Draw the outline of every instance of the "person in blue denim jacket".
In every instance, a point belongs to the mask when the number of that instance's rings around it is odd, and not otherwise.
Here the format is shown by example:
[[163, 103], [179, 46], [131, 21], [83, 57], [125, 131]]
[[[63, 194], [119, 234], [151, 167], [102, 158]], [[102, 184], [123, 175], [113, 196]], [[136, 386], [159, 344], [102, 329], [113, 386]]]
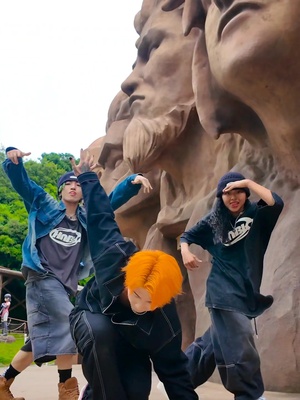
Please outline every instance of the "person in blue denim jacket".
[[95, 269], [95, 275], [77, 296], [75, 306], [70, 316], [71, 331], [79, 352], [82, 356], [82, 369], [91, 389], [84, 393], [83, 398], [97, 400], [111, 399], [126, 400], [148, 400], [151, 388], [151, 364], [163, 384], [171, 400], [194, 400], [199, 399], [193, 388], [187, 368], [187, 359], [181, 348], [181, 328], [175, 305], [174, 296], [181, 294], [182, 276], [179, 265], [173, 257], [161, 251], [155, 250], [138, 250], [132, 241], [123, 238], [114, 217], [114, 213], [108, 198], [95, 173], [91, 172], [92, 160], [82, 152], [78, 167], [73, 160], [72, 166], [82, 189], [87, 215], [87, 228], [90, 250]]
[[[9, 146], [6, 150], [7, 158], [3, 163], [3, 167], [14, 188], [22, 198], [28, 213], [28, 233], [22, 248], [22, 272], [26, 280], [26, 303], [30, 341], [17, 354], [8, 369], [0, 379], [0, 394], [9, 393], [9, 388], [14, 378], [33, 361], [39, 363], [50, 357], [56, 358], [59, 375], [59, 400], [77, 399], [79, 394], [77, 379], [72, 376], [72, 356], [78, 353], [70, 333], [69, 315], [73, 307], [69, 296], [76, 295], [78, 280], [88, 276], [94, 271], [88, 245], [86, 230], [86, 211], [80, 204], [82, 199], [82, 191], [76, 176], [71, 171], [65, 174], [58, 180], [58, 194], [60, 201], [56, 200], [28, 177], [22, 158], [30, 154]], [[128, 177], [116, 187], [109, 197], [112, 207], [116, 209], [137, 194], [142, 185], [148, 189], [151, 185], [147, 179], [137, 174]]]
[[[236, 172], [230, 171], [219, 180], [217, 188], [217, 201], [212, 211], [195, 225], [181, 235], [181, 251], [184, 264], [190, 271], [201, 266], [201, 261], [188, 249], [191, 244], [199, 245], [210, 253], [212, 267], [206, 283], [206, 299], [205, 304], [209, 311], [212, 325], [202, 338], [198, 338], [186, 351], [189, 361], [189, 368], [195, 386], [202, 384], [214, 370], [214, 360], [218, 369], [224, 387], [234, 395], [236, 400], [263, 400], [264, 386], [260, 368], [260, 358], [255, 345], [251, 319], [256, 318], [272, 305], [274, 298], [270, 295], [265, 296], [259, 292], [262, 279], [264, 256], [273, 230], [284, 206], [282, 199], [274, 192]], [[250, 190], [261, 199], [257, 202], [249, 202]]]

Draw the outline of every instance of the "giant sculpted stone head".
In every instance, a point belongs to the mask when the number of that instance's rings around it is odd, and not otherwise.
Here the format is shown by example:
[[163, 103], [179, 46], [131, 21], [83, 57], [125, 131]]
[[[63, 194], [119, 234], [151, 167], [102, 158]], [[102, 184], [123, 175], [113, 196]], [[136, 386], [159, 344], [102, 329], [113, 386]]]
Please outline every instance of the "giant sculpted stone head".
[[166, 13], [161, 10], [162, 1], [144, 0], [140, 11], [135, 18], [135, 27], [140, 36], [136, 43], [137, 49], [137, 58], [131, 73], [122, 85], [122, 89], [129, 97], [131, 120], [124, 136], [124, 157], [134, 170], [148, 170], [155, 165], [164, 151], [175, 141], [185, 128], [189, 114], [194, 104], [194, 98], [191, 79], [191, 67], [192, 55], [195, 39], [194, 33], [184, 38], [181, 29], [181, 21], [182, 9], [177, 9], [170, 13]]
[[[169, 0], [164, 3], [164, 9], [172, 9], [184, 3], [184, 29], [187, 34], [192, 27], [198, 27], [201, 31], [193, 62], [193, 74], [195, 82], [195, 88], [199, 87], [196, 82], [203, 74], [207, 75], [207, 89], [196, 91], [196, 102], [201, 121], [207, 131], [217, 131], [221, 133], [223, 129], [232, 129], [244, 135], [250, 143], [269, 146], [281, 169], [283, 169], [299, 183], [300, 155], [300, 143], [298, 136], [300, 121], [298, 117], [300, 102], [300, 81], [298, 77], [300, 69], [300, 57], [298, 49], [300, 5], [299, 1], [287, 0], [253, 0], [249, 1], [233, 0]], [[235, 112], [231, 124], [229, 116], [232, 110]], [[244, 123], [237, 115], [244, 115]], [[207, 94], [210, 102], [205, 104]], [[238, 110], [244, 110], [245, 115]]]
[[[141, 11], [135, 17], [135, 27], [140, 36], [137, 42], [137, 58], [131, 73], [122, 85], [122, 89], [129, 99], [130, 115], [131, 119], [125, 131], [123, 144], [124, 158], [134, 171], [147, 171], [158, 165], [163, 171], [161, 189], [161, 210], [159, 218], [160, 227], [165, 235], [176, 237], [181, 233], [193, 209], [197, 197], [203, 196], [214, 187], [214, 179], [226, 171], [239, 150], [239, 143], [231, 137], [217, 142], [207, 135], [201, 126], [195, 109], [191, 67], [198, 31], [193, 29], [187, 37], [183, 36], [181, 20], [183, 8], [179, 7], [169, 13], [162, 11], [162, 1], [143, 0]], [[208, 179], [204, 171], [210, 175]]]

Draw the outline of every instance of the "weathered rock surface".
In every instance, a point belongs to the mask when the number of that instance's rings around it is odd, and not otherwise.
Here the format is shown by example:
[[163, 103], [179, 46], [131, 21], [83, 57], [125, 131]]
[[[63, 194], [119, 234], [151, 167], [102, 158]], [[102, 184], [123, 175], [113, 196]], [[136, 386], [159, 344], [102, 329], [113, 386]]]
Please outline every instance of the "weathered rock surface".
[[[101, 181], [108, 192], [124, 177], [133, 172], [144, 172], [155, 188], [149, 197], [141, 193], [116, 212], [118, 222], [124, 235], [133, 238], [140, 247], [162, 249], [176, 257], [185, 275], [185, 294], [177, 302], [184, 330], [184, 347], [196, 336], [200, 336], [211, 322], [204, 304], [206, 278], [210, 269], [210, 258], [208, 253], [195, 246], [193, 250], [203, 261], [201, 268], [188, 274], [183, 268], [177, 244], [178, 236], [205, 215], [210, 209], [215, 198], [215, 189], [218, 179], [231, 168], [278, 193], [284, 200], [285, 206], [273, 233], [267, 250], [261, 292], [274, 295], [274, 305], [257, 319], [258, 335], [257, 345], [260, 353], [265, 384], [268, 390], [300, 392], [300, 226], [299, 221], [300, 187], [299, 183], [300, 161], [299, 120], [300, 92], [298, 39], [300, 32], [300, 2], [292, 0], [280, 3], [277, 10], [270, 1], [268, 18], [255, 20], [255, 14], [250, 16], [259, 24], [260, 36], [253, 38], [245, 24], [218, 46], [213, 47], [214, 29], [203, 31], [195, 29], [187, 36], [183, 36], [181, 29], [182, 6], [169, 12], [161, 11], [162, 1], [144, 0], [141, 11], [135, 17], [135, 27], [140, 37], [137, 43], [138, 54], [134, 69], [122, 85], [122, 90], [112, 103], [108, 118], [107, 133], [100, 146], [100, 162], [103, 167]], [[193, 2], [186, 2], [184, 26], [197, 25], [197, 7], [189, 9]], [[269, 35], [269, 26], [275, 26], [274, 32]], [[174, 0], [175, 5], [185, 2]], [[221, 46], [230, 46], [223, 51]], [[249, 35], [253, 41], [248, 43]]]

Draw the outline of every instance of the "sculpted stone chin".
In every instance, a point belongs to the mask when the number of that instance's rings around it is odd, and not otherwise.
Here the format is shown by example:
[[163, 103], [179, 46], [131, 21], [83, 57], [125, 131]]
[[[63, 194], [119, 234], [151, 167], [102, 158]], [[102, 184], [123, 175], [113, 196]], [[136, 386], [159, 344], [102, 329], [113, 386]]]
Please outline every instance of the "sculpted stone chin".
[[[106, 134], [103, 138], [103, 143], [99, 158], [99, 162], [102, 167], [101, 183], [108, 194], [111, 192], [115, 186], [125, 178], [133, 173], [130, 169], [128, 164], [123, 160], [123, 142], [124, 132], [130, 120], [128, 104], [128, 96], [120, 91], [113, 100], [109, 108], [108, 117], [106, 128], [107, 130]], [[157, 169], [153, 169], [152, 171], [145, 175], [151, 182], [153, 190], [150, 194], [145, 194], [141, 191], [137, 196], [135, 196], [119, 209], [116, 212], [116, 219], [119, 225], [123, 235], [134, 239], [138, 247], [143, 248], [149, 228], [155, 223], [159, 209], [159, 185], [161, 172]]]
[[171, 111], [157, 117], [152, 118], [140, 117], [133, 117], [125, 131], [123, 147], [125, 161], [130, 165], [133, 170], [147, 171], [152, 168], [154, 164], [161, 164], [160, 159], [168, 147], [172, 145], [185, 129], [188, 117], [192, 107], [190, 106], [175, 106]]

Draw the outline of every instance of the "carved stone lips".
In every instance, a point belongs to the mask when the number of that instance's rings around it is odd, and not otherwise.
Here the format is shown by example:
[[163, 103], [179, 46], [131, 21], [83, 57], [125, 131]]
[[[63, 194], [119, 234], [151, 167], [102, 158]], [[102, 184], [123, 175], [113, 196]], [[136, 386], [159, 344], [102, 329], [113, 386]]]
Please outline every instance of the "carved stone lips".
[[129, 102], [130, 108], [132, 104], [137, 100], [144, 100], [145, 97], [140, 95], [131, 95], [129, 99]]
[[222, 35], [222, 33], [227, 24], [235, 17], [243, 12], [247, 10], [256, 10], [260, 8], [261, 7], [259, 4], [251, 2], [244, 2], [240, 3], [236, 3], [225, 12], [220, 21], [218, 29], [218, 40], [220, 40]]

